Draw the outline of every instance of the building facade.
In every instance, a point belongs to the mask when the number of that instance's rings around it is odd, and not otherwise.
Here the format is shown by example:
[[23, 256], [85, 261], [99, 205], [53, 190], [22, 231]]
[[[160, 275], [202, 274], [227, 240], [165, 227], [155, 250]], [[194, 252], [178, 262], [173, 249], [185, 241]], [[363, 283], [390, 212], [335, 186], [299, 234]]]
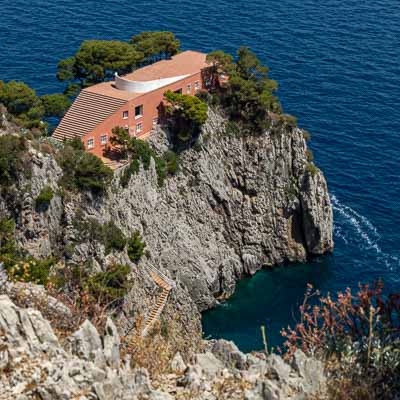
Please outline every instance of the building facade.
[[53, 137], [59, 140], [63, 140], [80, 137], [85, 146], [86, 150], [100, 157], [104, 157], [112, 134], [112, 129], [118, 126], [125, 128], [131, 136], [146, 139], [159, 121], [159, 109], [164, 97], [164, 93], [169, 90], [189, 95], [194, 95], [205, 87], [204, 78], [205, 72], [209, 67], [206, 61], [206, 54], [193, 51], [185, 51], [167, 60], [163, 60], [142, 68], [122, 77], [116, 75], [114, 81], [101, 83], [82, 90], [54, 132]]

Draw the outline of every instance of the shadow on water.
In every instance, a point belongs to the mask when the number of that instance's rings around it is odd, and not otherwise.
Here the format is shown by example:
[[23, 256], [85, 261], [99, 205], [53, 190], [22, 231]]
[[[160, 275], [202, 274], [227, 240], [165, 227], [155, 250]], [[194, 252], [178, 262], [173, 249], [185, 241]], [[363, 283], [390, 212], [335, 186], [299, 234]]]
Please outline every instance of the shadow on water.
[[308, 283], [312, 284], [315, 288], [324, 291], [327, 283], [333, 279], [334, 269], [331, 264], [335, 261], [333, 256], [319, 257], [308, 263], [289, 265], [266, 270], [261, 270], [252, 277], [247, 278], [238, 283], [236, 292], [228, 301], [203, 314], [203, 329], [205, 338], [222, 338], [234, 341], [242, 351], [249, 351], [261, 349], [263, 345], [260, 330], [261, 324], [266, 326], [269, 345], [275, 347], [282, 345], [283, 340], [280, 334], [281, 328], [288, 325], [293, 326], [298, 319], [298, 309], [303, 300]]

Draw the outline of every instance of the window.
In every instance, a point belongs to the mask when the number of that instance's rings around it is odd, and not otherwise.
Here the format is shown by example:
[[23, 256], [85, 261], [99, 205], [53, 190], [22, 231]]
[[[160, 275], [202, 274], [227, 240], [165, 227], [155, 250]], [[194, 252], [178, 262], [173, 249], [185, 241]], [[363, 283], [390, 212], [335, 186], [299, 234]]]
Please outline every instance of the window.
[[123, 111], [123, 119], [127, 119], [129, 114], [128, 111]]
[[188, 84], [186, 87], [186, 94], [189, 94], [187, 95], [191, 94], [191, 84]]
[[152, 125], [154, 129], [158, 123], [158, 117], [154, 117], [152, 121]]
[[89, 149], [93, 149], [94, 147], [94, 139], [92, 138], [90, 139], [88, 139], [87, 142], [87, 148]]
[[106, 145], [107, 143], [107, 135], [102, 135], [100, 138], [101, 145]]
[[181, 94], [182, 94], [182, 88], [179, 89], [174, 91], [174, 93]]
[[143, 127], [142, 123], [138, 123], [136, 126], [136, 133], [140, 133], [142, 131]]
[[140, 105], [135, 107], [135, 118], [139, 118], [143, 116], [143, 105]]
[[195, 81], [194, 86], [195, 92], [198, 92], [200, 88], [199, 81]]

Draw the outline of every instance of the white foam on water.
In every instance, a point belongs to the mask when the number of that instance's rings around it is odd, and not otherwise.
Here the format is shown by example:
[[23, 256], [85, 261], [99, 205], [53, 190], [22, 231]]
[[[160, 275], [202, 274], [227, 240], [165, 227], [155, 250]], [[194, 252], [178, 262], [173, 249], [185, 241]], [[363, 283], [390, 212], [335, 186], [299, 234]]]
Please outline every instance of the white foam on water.
[[363, 251], [367, 251], [375, 253], [378, 261], [383, 263], [389, 270], [394, 271], [394, 269], [400, 266], [400, 259], [393, 255], [384, 252], [379, 245], [381, 237], [376, 227], [364, 216], [360, 214], [348, 206], [340, 202], [335, 195], [331, 195], [332, 206], [338, 218], [335, 218], [334, 227], [334, 235], [341, 240], [347, 245], [355, 244]]

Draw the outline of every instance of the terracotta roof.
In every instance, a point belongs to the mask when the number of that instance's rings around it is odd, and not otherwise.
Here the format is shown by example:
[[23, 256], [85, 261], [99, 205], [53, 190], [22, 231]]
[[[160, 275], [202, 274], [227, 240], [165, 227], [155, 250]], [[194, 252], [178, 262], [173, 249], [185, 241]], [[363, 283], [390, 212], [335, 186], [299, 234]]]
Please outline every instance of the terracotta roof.
[[126, 103], [126, 100], [90, 92], [83, 89], [65, 115], [53, 134], [53, 137], [60, 140], [76, 137], [80, 137], [91, 131], [99, 124], [114, 113]]
[[163, 60], [139, 69], [131, 73], [124, 76], [124, 78], [135, 81], [145, 81], [154, 80], [162, 78], [167, 78], [184, 75], [192, 75], [196, 73], [200, 70], [208, 66], [206, 62], [206, 54], [194, 51], [185, 51], [174, 56], [168, 60]]
[[[129, 74], [123, 76], [123, 78], [134, 81], [147, 81], [185, 75], [192, 75], [207, 67], [206, 58], [207, 54], [194, 51], [185, 51], [174, 56], [168, 60], [163, 60], [139, 69]], [[113, 82], [106, 82], [94, 85], [83, 90], [83, 91], [100, 94], [120, 99], [131, 100], [144, 94], [142, 93], [135, 93], [122, 90], [115, 88]]]

